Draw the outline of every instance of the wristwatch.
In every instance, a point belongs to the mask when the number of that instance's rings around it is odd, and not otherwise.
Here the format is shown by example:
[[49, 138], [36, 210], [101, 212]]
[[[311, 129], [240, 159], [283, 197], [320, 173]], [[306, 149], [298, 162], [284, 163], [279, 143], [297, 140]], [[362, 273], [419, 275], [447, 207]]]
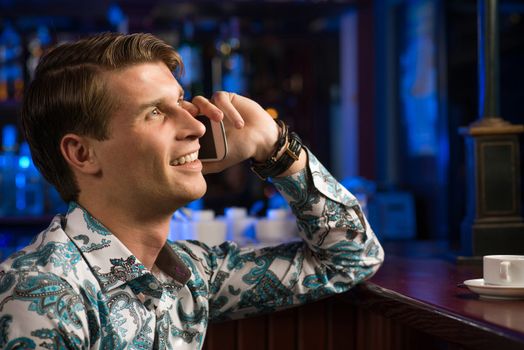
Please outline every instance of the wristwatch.
[[[269, 177], [274, 177], [279, 175], [288, 170], [295, 161], [299, 160], [300, 153], [302, 148], [302, 142], [299, 136], [294, 132], [289, 133], [289, 135], [286, 130], [282, 133], [287, 134], [287, 144], [284, 142], [286, 148], [280, 157], [271, 156], [267, 161], [260, 163], [252, 161], [251, 169], [257, 176], [263, 180], [265, 180]], [[279, 147], [274, 154], [280, 153], [281, 147]]]

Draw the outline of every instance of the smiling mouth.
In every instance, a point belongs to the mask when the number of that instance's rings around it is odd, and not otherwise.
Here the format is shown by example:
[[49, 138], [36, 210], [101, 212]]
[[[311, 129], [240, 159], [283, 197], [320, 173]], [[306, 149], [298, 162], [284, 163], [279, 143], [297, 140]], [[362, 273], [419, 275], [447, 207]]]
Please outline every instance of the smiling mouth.
[[181, 165], [192, 162], [198, 159], [198, 151], [185, 155], [170, 162], [170, 165], [174, 166]]

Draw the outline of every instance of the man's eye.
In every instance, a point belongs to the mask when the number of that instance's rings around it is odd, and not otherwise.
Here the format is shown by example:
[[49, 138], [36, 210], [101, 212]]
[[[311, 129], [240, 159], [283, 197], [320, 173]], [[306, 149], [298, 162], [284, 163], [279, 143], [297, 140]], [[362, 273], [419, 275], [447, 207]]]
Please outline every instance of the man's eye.
[[177, 105], [179, 108], [182, 104], [184, 100], [185, 99], [181, 98], [177, 101]]
[[147, 117], [151, 119], [155, 119], [160, 117], [164, 115], [163, 114], [158, 108], [155, 108], [148, 113]]

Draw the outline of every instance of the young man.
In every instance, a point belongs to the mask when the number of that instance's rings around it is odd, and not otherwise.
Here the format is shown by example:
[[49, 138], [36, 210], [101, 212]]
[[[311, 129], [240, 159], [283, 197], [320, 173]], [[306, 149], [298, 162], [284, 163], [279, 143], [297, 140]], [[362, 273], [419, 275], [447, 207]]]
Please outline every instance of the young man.
[[[294, 134], [285, 135], [285, 125], [276, 123], [255, 101], [227, 92], [215, 93], [211, 101], [199, 96], [189, 102], [183, 100], [183, 91], [172, 72], [182, 69], [180, 58], [172, 48], [153, 36], [145, 34], [104, 34], [59, 46], [42, 59], [26, 95], [22, 115], [22, 123], [35, 163], [48, 181], [55, 185], [64, 200], [70, 203], [67, 215], [57, 215], [46, 230], [38, 235], [30, 245], [0, 264], [0, 348], [105, 349], [198, 349], [202, 347], [208, 322], [245, 316], [292, 306], [346, 290], [375, 273], [383, 260], [383, 251], [354, 197], [338, 184]], [[210, 247], [195, 241], [167, 242], [169, 225], [173, 212], [185, 204], [204, 195], [206, 188], [203, 172], [216, 172], [251, 158], [259, 174], [269, 177], [289, 202], [297, 218], [303, 241], [259, 250], [242, 250], [233, 243]], [[223, 161], [203, 164], [197, 160], [199, 141], [204, 132], [204, 126], [194, 118], [199, 113], [226, 124], [229, 152]]]

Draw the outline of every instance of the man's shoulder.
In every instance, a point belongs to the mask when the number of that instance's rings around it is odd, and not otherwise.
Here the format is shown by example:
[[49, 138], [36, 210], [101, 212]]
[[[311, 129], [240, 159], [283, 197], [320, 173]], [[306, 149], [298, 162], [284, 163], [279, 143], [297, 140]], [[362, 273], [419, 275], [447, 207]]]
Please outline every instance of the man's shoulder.
[[52, 279], [56, 278], [72, 286], [78, 284], [81, 280], [85, 280], [86, 274], [91, 274], [87, 265], [83, 260], [81, 253], [77, 247], [62, 229], [59, 218], [55, 217], [48, 228], [35, 236], [31, 243], [14, 253], [0, 264], [0, 295], [8, 290], [7, 285], [12, 284], [9, 282], [19, 282], [28, 278], [37, 279], [41, 277], [45, 279]]

